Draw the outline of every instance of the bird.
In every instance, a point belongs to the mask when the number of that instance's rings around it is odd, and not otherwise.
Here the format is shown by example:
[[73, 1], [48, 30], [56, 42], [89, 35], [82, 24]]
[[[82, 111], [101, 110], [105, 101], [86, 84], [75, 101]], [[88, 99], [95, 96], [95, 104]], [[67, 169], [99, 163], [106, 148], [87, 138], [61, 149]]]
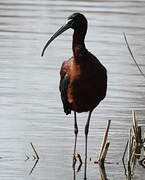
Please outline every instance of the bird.
[[99, 61], [97, 57], [87, 50], [85, 43], [85, 37], [87, 32], [88, 26], [88, 22], [86, 18], [83, 14], [77, 12], [70, 15], [67, 19], [67, 23], [65, 24], [49, 39], [44, 47], [41, 55], [43, 56], [46, 49], [50, 43], [62, 33], [70, 28], [74, 30], [73, 34], [72, 43], [72, 48], [73, 56], [67, 60], [63, 62], [60, 71], [60, 80], [59, 89], [64, 111], [66, 115], [71, 114], [72, 111], [74, 111], [74, 131], [75, 137], [73, 157], [74, 161], [75, 161], [76, 148], [78, 132], [77, 113], [88, 112], [88, 117], [85, 126], [85, 170], [84, 179], [86, 179], [87, 159], [87, 153], [88, 135], [90, 123], [91, 116], [93, 111], [106, 96], [107, 88], [107, 70], [103, 64]]

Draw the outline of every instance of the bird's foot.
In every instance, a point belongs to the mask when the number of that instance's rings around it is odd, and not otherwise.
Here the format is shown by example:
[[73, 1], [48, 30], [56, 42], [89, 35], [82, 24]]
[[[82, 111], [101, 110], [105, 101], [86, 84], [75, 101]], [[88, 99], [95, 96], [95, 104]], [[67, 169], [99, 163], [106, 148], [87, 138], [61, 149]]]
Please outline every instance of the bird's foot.
[[[73, 154], [73, 167], [74, 169], [77, 161], [78, 158], [79, 162], [79, 167], [81, 167], [83, 163], [82, 160], [81, 155], [77, 153]], [[78, 167], [78, 169], [79, 169], [79, 168]]]
[[75, 154], [77, 153], [73, 154], [73, 163], [72, 167], [75, 168], [76, 163], [77, 159], [77, 154]]

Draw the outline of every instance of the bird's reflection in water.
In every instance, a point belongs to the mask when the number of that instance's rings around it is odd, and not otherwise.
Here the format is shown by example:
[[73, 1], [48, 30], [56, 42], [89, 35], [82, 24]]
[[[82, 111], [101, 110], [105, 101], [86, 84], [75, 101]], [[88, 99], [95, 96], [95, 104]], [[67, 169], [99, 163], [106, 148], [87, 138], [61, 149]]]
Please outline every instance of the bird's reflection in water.
[[82, 165], [81, 163], [77, 168], [75, 166], [73, 169], [73, 179], [76, 180], [76, 173], [79, 173], [81, 169]]
[[[105, 168], [104, 164], [100, 165], [98, 164], [99, 171], [100, 175], [100, 180], [108, 180]], [[79, 166], [76, 167], [77, 162], [75, 165], [74, 163], [73, 170], [73, 180], [77, 180], [76, 176], [78, 172], [79, 173], [80, 172], [83, 162], [82, 164], [82, 160], [79, 165]], [[87, 176], [85, 174], [84, 179], [85, 180], [87, 180]], [[86, 174], [86, 172], [83, 173]]]

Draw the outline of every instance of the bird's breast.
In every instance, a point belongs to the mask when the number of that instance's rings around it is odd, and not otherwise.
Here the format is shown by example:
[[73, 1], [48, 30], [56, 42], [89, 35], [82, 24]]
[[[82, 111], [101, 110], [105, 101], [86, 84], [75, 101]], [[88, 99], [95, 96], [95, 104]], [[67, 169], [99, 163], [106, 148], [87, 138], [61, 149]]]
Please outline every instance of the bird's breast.
[[73, 104], [73, 108], [72, 109], [78, 112], [88, 111], [96, 107], [99, 103], [104, 97], [106, 92], [106, 79], [104, 82], [105, 76], [105, 74], [103, 70], [100, 71], [98, 67], [96, 65], [88, 63], [78, 64], [73, 63], [70, 65], [69, 72], [69, 78], [70, 80], [67, 93], [68, 95], [68, 102]]
[[71, 80], [75, 80], [76, 79], [80, 76], [81, 72], [80, 65], [76, 63], [72, 62], [71, 61], [70, 67], [68, 73], [69, 76]]

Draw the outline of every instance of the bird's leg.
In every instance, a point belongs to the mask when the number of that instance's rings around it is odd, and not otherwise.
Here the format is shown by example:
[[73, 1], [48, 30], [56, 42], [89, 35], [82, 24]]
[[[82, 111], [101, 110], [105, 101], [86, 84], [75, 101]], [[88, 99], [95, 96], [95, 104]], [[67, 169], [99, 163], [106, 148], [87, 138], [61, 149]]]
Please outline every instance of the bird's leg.
[[75, 166], [76, 160], [76, 147], [77, 141], [78, 129], [77, 120], [76, 113], [74, 110], [74, 129], [75, 139], [74, 148], [73, 161], [73, 168]]
[[84, 174], [84, 180], [88, 179], [87, 178], [86, 176], [87, 164], [87, 148], [88, 136], [89, 128], [91, 115], [92, 111], [90, 111], [88, 117], [87, 122], [85, 128], [85, 161]]

